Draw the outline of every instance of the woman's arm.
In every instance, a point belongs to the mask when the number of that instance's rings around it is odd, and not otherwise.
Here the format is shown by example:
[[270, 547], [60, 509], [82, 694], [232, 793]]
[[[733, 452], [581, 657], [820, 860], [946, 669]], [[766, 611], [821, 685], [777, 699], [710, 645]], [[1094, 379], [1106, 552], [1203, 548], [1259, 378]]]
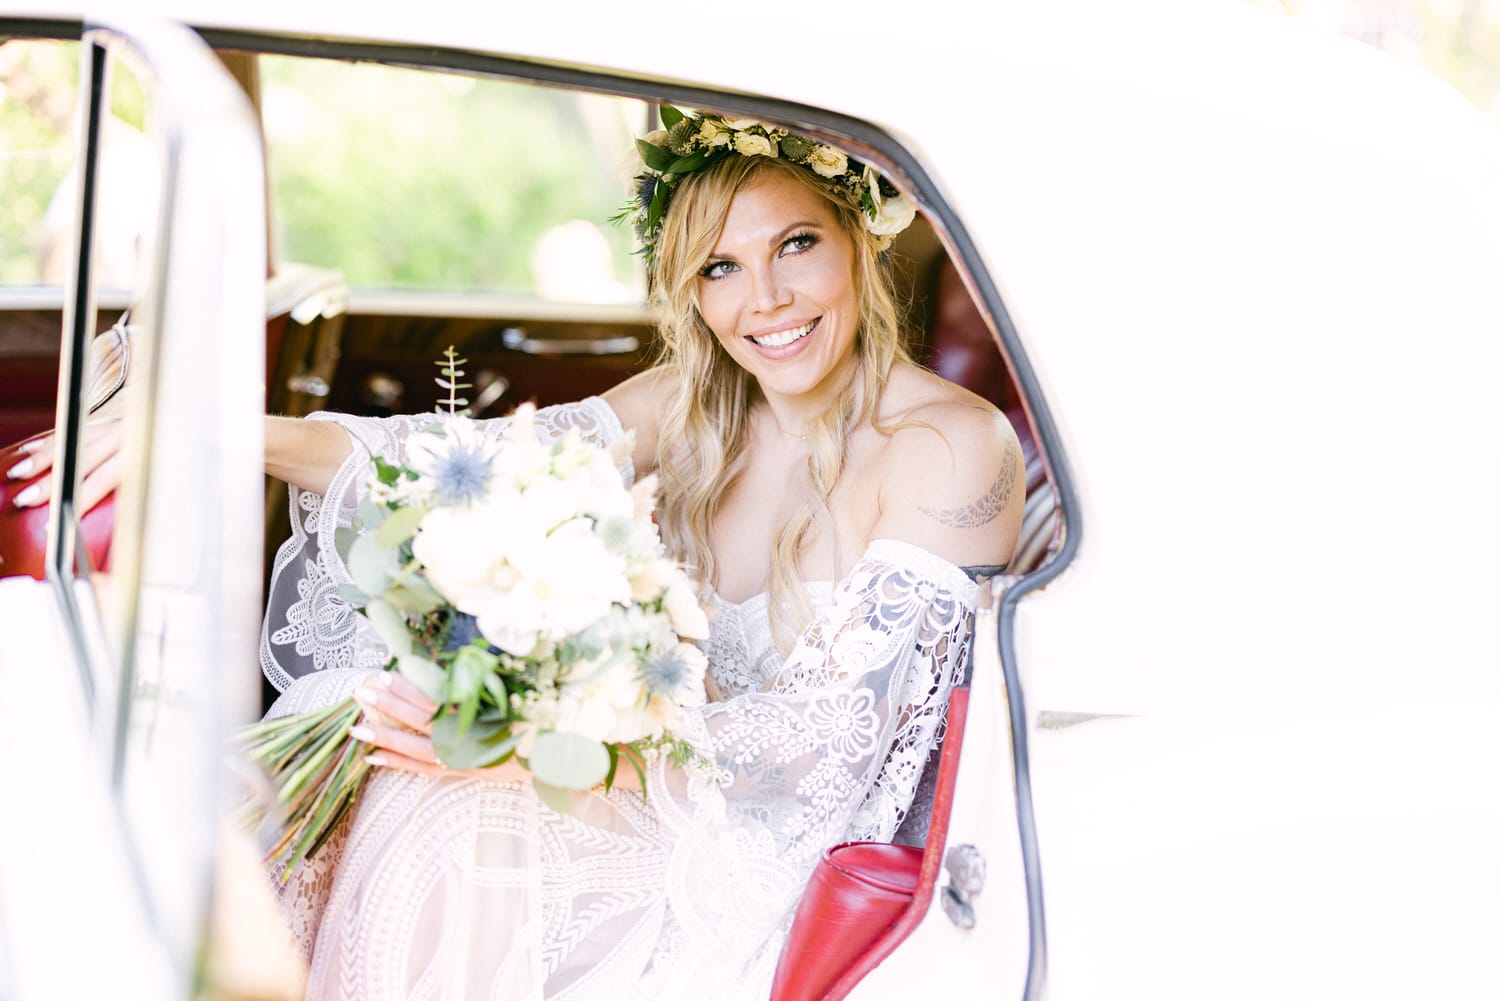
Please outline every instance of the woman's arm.
[[333, 477], [352, 450], [348, 434], [334, 423], [268, 415], [265, 419], [265, 466], [267, 474], [311, 493], [324, 494]]
[[[331, 424], [294, 418], [267, 416], [265, 420], [265, 467], [268, 474], [307, 491], [321, 494], [352, 449], [346, 432]], [[120, 457], [122, 420], [112, 419], [92, 422], [85, 428], [82, 455], [84, 477], [79, 506], [87, 512], [119, 485], [122, 471]], [[23, 458], [6, 471], [9, 479], [35, 479], [15, 500], [18, 507], [32, 507], [45, 503], [50, 496], [50, 470], [53, 459], [53, 435], [49, 432], [22, 445]]]
[[960, 566], [1006, 565], [1013, 556], [1025, 507], [1025, 466], [1017, 437], [1003, 413], [959, 403], [941, 403], [922, 408], [907, 417], [914, 423], [895, 432], [882, 459], [879, 490], [880, 514], [870, 538], [894, 538], [920, 546]]
[[658, 435], [661, 412], [671, 385], [669, 374], [664, 369], [656, 368], [636, 375], [605, 392], [601, 395], [618, 416], [622, 426], [634, 435], [632, 458], [637, 479], [655, 470], [657, 465]]

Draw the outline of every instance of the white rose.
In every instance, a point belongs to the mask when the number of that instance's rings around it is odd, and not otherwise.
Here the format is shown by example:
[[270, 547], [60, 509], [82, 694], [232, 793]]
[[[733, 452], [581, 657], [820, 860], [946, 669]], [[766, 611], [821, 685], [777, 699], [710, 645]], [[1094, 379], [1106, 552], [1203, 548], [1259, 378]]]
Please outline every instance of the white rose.
[[728, 144], [732, 140], [729, 132], [717, 122], [711, 119], [705, 119], [701, 124], [697, 135], [700, 142], [708, 147], [720, 147]]
[[[872, 166], [866, 165], [862, 178], [869, 191], [876, 208], [875, 218], [866, 220], [866, 229], [874, 235], [890, 237], [903, 231], [915, 218], [915, 206], [899, 194], [887, 199], [882, 196], [879, 184], [879, 175]], [[882, 249], [889, 245], [889, 241], [884, 241]]]
[[745, 119], [724, 120], [724, 126], [730, 130], [735, 131], [743, 131], [755, 127], [768, 128], [762, 122], [756, 119], [744, 118]]
[[646, 563], [630, 581], [632, 599], [642, 602], [659, 598], [679, 576], [677, 569], [671, 561], [664, 559], [655, 559]]
[[663, 609], [667, 613], [673, 629], [680, 637], [691, 639], [706, 639], [709, 632], [708, 619], [691, 586], [684, 575], [678, 573], [667, 589], [663, 599]]
[[668, 135], [667, 129], [657, 129], [642, 137], [645, 142], [651, 145], [661, 148], [665, 148]]
[[755, 156], [759, 155], [772, 157], [776, 156], [776, 151], [771, 141], [766, 137], [746, 132], [741, 132], [735, 135], [733, 142], [735, 151], [744, 156]]
[[825, 178], [834, 178], [844, 173], [848, 168], [847, 156], [842, 152], [830, 146], [824, 145], [818, 145], [808, 157], [807, 163], [815, 173]]

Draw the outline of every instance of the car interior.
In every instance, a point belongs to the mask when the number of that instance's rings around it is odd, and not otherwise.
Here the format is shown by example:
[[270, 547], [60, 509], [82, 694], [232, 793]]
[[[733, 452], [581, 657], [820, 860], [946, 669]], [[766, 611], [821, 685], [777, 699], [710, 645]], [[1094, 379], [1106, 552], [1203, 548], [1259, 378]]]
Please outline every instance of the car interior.
[[[377, 416], [426, 411], [437, 402], [434, 362], [450, 344], [469, 361], [471, 407], [477, 417], [500, 416], [527, 399], [543, 407], [600, 392], [651, 365], [656, 342], [644, 295], [644, 268], [607, 224], [590, 231], [578, 220], [605, 223], [593, 208], [625, 197], [613, 165], [587, 173], [605, 178], [600, 190], [578, 205], [550, 204], [553, 193], [531, 191], [522, 170], [476, 175], [494, 187], [489, 202], [536, 202], [542, 219], [523, 226], [532, 246], [498, 250], [523, 262], [488, 285], [483, 263], [452, 276], [445, 261], [396, 275], [341, 253], [328, 237], [328, 207], [339, 193], [318, 187], [317, 164], [359, 148], [358, 130], [378, 120], [413, 142], [422, 142], [419, 105], [367, 108], [349, 137], [318, 98], [358, 87], [353, 77], [383, 72], [417, 79], [418, 90], [477, 106], [527, 91], [537, 105], [521, 115], [539, 134], [555, 128], [582, 130], [577, 149], [614, 148], [621, 130], [644, 132], [656, 113], [651, 103], [510, 81], [490, 82], [441, 70], [237, 49], [221, 49], [217, 55], [249, 96], [265, 135], [269, 198], [265, 324], [267, 413], [301, 415], [322, 409]], [[1044, 449], [1017, 379], [997, 343], [993, 325], [938, 230], [921, 213], [889, 253], [916, 360], [1003, 409], [1021, 439], [1027, 472], [1027, 499], [1021, 541], [1007, 574], [1021, 577], [1043, 565], [1062, 543], [1063, 522]], [[39, 274], [34, 284], [0, 286], [0, 445], [0, 464], [15, 463], [17, 444], [53, 426], [63, 323], [62, 289]], [[92, 414], [106, 416], [132, 381], [131, 288], [102, 290], [86, 395]], [[46, 510], [17, 510], [11, 502], [25, 482], [3, 481], [0, 488], [0, 575], [43, 576]], [[404, 244], [402, 235], [361, 224], [360, 212], [400, 212], [405, 192], [391, 194], [392, 205], [333, 205], [333, 217], [391, 260], [433, 254], [433, 249]], [[471, 242], [455, 241], [452, 255], [483, 259], [487, 248], [522, 241], [492, 230], [496, 219], [446, 218], [439, 207], [430, 223], [479, 231]], [[289, 532], [286, 488], [268, 480], [265, 507], [265, 567]], [[109, 498], [82, 519], [92, 565], [107, 568], [114, 505]], [[588, 265], [604, 256], [595, 286], [551, 287], [552, 275]], [[846, 974], [851, 959], [827, 959], [826, 983]], [[325, 212], [311, 228], [300, 227], [296, 216], [311, 205]], [[64, 39], [11, 40], [6, 45], [78, 46]], [[907, 840], [920, 848], [928, 833], [925, 814]], [[436, 170], [434, 184], [452, 184], [452, 173]], [[892, 880], [885, 859], [868, 861]], [[612, 110], [600, 104], [612, 100], [629, 106]], [[466, 149], [433, 156], [465, 156]]]

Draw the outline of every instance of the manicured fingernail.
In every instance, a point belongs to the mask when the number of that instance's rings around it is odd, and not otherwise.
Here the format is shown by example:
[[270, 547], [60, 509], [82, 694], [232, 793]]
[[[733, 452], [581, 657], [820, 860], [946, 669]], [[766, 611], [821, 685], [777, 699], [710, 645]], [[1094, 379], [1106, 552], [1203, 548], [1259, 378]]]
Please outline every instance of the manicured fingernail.
[[30, 455], [43, 449], [46, 444], [46, 439], [36, 439], [25, 442], [19, 447], [19, 451], [24, 454]]
[[33, 461], [29, 456], [10, 468], [7, 473], [7, 477], [12, 480], [18, 480], [28, 478], [31, 474], [34, 467]]
[[32, 484], [16, 494], [13, 500], [14, 506], [18, 508], [29, 508], [41, 503], [42, 495], [40, 484]]
[[364, 761], [368, 764], [374, 766], [387, 766], [388, 763], [384, 755], [377, 753], [372, 753], [364, 757]]
[[368, 743], [373, 743], [374, 736], [373, 732], [369, 727], [362, 725], [357, 725], [350, 728], [348, 732], [349, 736], [357, 741]]
[[368, 686], [362, 685], [354, 690], [353, 697], [356, 702], [365, 707], [373, 707], [378, 700], [378, 693], [371, 691]]
[[392, 682], [392, 677], [390, 673], [383, 673], [371, 679], [370, 684], [381, 689], [389, 689]]

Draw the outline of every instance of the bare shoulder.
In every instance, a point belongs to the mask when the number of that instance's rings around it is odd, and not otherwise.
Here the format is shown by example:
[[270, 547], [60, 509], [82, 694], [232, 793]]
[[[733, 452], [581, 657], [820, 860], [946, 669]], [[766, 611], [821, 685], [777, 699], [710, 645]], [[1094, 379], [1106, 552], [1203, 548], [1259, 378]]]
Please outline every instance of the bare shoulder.
[[633, 458], [637, 474], [642, 475], [655, 468], [661, 414], [672, 385], [672, 373], [665, 368], [657, 367], [637, 374], [609, 389], [602, 396], [619, 418], [623, 427], [635, 435]]
[[937, 376], [916, 368], [894, 372], [881, 422], [894, 427], [878, 461], [878, 475], [881, 486], [881, 512], [876, 534], [916, 543], [960, 565], [1006, 564], [1014, 547], [1024, 507], [1025, 472], [1018, 440], [1007, 418], [993, 404]]

